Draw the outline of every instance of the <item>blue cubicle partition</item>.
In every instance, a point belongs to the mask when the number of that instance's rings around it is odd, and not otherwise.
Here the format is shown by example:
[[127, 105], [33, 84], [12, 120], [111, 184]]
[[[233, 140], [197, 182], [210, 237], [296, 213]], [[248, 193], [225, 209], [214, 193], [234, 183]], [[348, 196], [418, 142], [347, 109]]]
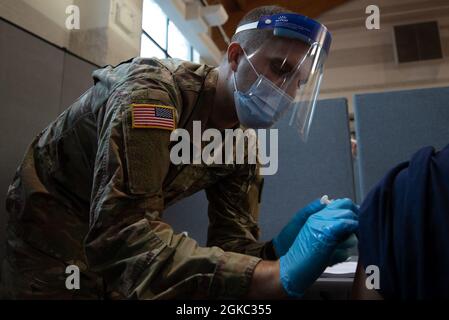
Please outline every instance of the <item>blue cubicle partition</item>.
[[436, 88], [398, 91], [355, 95], [355, 121], [358, 144], [358, 165], [362, 196], [363, 198], [370, 190], [385, 174], [388, 170], [401, 162], [406, 161], [421, 147], [430, 145], [440, 149], [449, 143], [449, 87]]
[[350, 139], [348, 109], [346, 99], [319, 100], [316, 108], [309, 137], [307, 143], [302, 143], [293, 127], [288, 126], [288, 118], [283, 119], [279, 124], [279, 169], [277, 174], [273, 176], [266, 176], [261, 204], [260, 223], [262, 233], [261, 238], [266, 241], [276, 235], [298, 209], [303, 207], [313, 200], [327, 194], [331, 198], [349, 197], [354, 200], [355, 194]]
[[[303, 144], [294, 128], [288, 126], [288, 116], [277, 125], [279, 132], [279, 166], [277, 174], [272, 176], [265, 176], [259, 220], [261, 229], [261, 240], [269, 240], [276, 234], [298, 209], [315, 199], [327, 193], [331, 198], [344, 197], [355, 198], [354, 183], [350, 145], [350, 137], [348, 119], [347, 102], [344, 98], [318, 101], [308, 142]], [[163, 217], [177, 232], [186, 231], [202, 245], [206, 245], [208, 220], [207, 213], [207, 200], [205, 194], [203, 190], [192, 197], [181, 201], [166, 210]]]

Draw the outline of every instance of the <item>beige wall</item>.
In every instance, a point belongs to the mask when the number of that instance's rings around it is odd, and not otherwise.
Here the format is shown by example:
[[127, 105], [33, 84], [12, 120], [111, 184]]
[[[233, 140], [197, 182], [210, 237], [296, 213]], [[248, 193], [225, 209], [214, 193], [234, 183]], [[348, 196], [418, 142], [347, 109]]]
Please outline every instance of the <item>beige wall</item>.
[[[333, 43], [324, 78], [321, 98], [347, 97], [352, 112], [352, 98], [354, 93], [369, 92], [449, 85], [449, 0], [353, 0], [322, 15], [319, 19], [328, 26], [333, 35]], [[40, 36], [83, 57], [100, 65], [116, 63], [138, 55], [140, 50], [140, 32], [142, 5], [142, 0], [124, 0], [136, 13], [136, 26], [131, 34], [125, 34], [111, 22], [111, 9], [115, 0], [0, 0], [0, 14], [7, 19]], [[438, 20], [444, 55], [444, 59], [409, 63], [398, 65], [395, 61], [393, 25], [431, 20]], [[65, 27], [65, 8], [71, 4], [78, 4], [81, 10], [81, 30], [69, 32]], [[379, 5], [381, 12], [381, 30], [366, 30], [365, 25], [366, 14], [364, 9], [371, 4]]]
[[[140, 45], [142, 10], [142, 0], [0, 0], [0, 16], [6, 19], [60, 47], [65, 47], [70, 51], [86, 59], [99, 65], [116, 64], [140, 54]], [[115, 14], [117, 3], [124, 3], [133, 14], [131, 32], [125, 31], [116, 23]], [[66, 30], [65, 23], [67, 18], [66, 7], [72, 4], [79, 6], [81, 26], [80, 30]]]
[[[442, 86], [449, 86], [449, 0], [353, 0], [322, 15], [319, 20], [328, 26], [333, 36], [333, 42], [330, 55], [326, 67], [321, 94], [320, 98], [347, 97], [352, 113], [352, 95], [356, 93], [387, 91], [403, 89]], [[398, 64], [395, 60], [393, 29], [394, 25], [437, 20], [439, 24], [444, 59]], [[376, 4], [380, 9], [380, 30], [367, 30], [365, 26], [365, 20], [367, 16], [364, 9], [371, 4]]]
[[61, 47], [67, 47], [70, 35], [65, 26], [65, 13], [66, 7], [72, 4], [74, 0], [0, 0], [0, 16], [45, 39]]

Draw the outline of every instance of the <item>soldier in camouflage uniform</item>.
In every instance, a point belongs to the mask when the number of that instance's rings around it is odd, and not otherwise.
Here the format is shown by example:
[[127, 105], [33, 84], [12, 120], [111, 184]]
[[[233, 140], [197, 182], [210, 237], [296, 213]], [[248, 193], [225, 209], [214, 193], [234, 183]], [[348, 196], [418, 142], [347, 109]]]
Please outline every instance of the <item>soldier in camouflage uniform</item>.
[[[134, 104], [152, 104], [175, 107], [177, 116], [177, 127], [192, 131], [192, 121], [197, 120], [206, 125], [214, 97], [218, 73], [216, 68], [174, 60], [136, 59], [114, 68], [109, 67], [94, 72], [95, 85], [48, 127], [39, 134], [31, 144], [8, 192], [7, 209], [11, 213], [8, 228], [7, 258], [3, 266], [2, 279], [9, 290], [8, 295], [15, 298], [100, 298], [104, 297], [129, 298], [156, 298], [189, 297], [195, 292], [211, 297], [238, 297], [248, 285], [252, 270], [260, 259], [274, 258], [272, 247], [256, 241], [259, 231], [256, 222], [261, 179], [254, 165], [172, 165], [169, 156], [171, 130], [132, 128], [132, 109]], [[195, 241], [181, 234], [176, 234], [161, 218], [164, 208], [201, 189], [206, 189], [209, 205], [210, 224], [208, 234], [208, 248], [200, 248]], [[72, 264], [79, 266], [82, 272], [80, 290], [69, 291], [65, 287], [65, 267]]]
[[[257, 219], [262, 180], [256, 164], [224, 165], [173, 165], [170, 160], [170, 134], [174, 128], [140, 128], [135, 125], [134, 108], [141, 105], [163, 106], [172, 111], [176, 127], [192, 132], [193, 121], [201, 121], [203, 131], [207, 127], [215, 97], [220, 95], [217, 84], [220, 69], [171, 59], [162, 60], [137, 58], [113, 68], [109, 66], [93, 73], [95, 85], [83, 95], [32, 141], [8, 191], [6, 206], [10, 214], [7, 231], [6, 258], [2, 263], [1, 280], [3, 297], [17, 299], [100, 299], [235, 298], [244, 297], [249, 289], [254, 270], [260, 261], [277, 259], [272, 242], [258, 242], [259, 229]], [[196, 241], [182, 234], [177, 234], [161, 219], [165, 208], [201, 189], [205, 189], [209, 203], [209, 224], [207, 247], [199, 247]], [[81, 271], [80, 290], [66, 290], [66, 270], [68, 265], [77, 265]]]

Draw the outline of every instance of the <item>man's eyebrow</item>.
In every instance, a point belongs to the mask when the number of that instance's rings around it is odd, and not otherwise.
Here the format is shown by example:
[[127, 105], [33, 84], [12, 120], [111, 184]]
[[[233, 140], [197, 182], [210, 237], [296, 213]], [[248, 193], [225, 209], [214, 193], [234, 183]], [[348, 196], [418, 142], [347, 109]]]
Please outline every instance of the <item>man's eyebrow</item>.
[[295, 66], [295, 65], [289, 62], [288, 62], [284, 65], [286, 65], [286, 68], [287, 66], [289, 70], [292, 70]]
[[293, 71], [295, 67], [295, 66], [287, 61], [286, 62], [282, 64], [281, 69], [281, 70], [289, 73]]
[[282, 58], [278, 57], [274, 57], [272, 60], [275, 62], [280, 62], [280, 70], [287, 70], [289, 71], [293, 69], [293, 65], [289, 63], [290, 62]]

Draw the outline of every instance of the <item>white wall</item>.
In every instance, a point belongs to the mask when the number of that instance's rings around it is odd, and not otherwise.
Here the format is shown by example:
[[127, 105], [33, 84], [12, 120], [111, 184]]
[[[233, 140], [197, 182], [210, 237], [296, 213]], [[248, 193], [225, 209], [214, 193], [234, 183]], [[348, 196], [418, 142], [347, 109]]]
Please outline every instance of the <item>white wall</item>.
[[[333, 36], [333, 41], [330, 55], [326, 67], [320, 98], [347, 97], [352, 112], [352, 97], [354, 93], [386, 91], [413, 88], [444, 86], [449, 86], [449, 0], [375, 0], [353, 0], [326, 13], [317, 19], [328, 26]], [[394, 25], [428, 21], [437, 20], [439, 25], [444, 57], [443, 59], [400, 64], [396, 64], [395, 57], [393, 30]], [[367, 16], [364, 9], [371, 4], [376, 4], [380, 9], [381, 24], [379, 30], [367, 30], [365, 26], [365, 20]]]
[[[73, 3], [73, 0], [61, 0], [53, 1], [55, 0], [50, 1], [46, 0], [23, 0], [23, 2], [36, 10], [40, 12], [49, 19], [54, 22], [59, 26], [64, 26], [65, 22], [65, 18], [64, 14], [67, 7]], [[9, 0], [11, 2], [15, 2], [17, 1]]]
[[[0, 15], [6, 19], [60, 47], [64, 47], [76, 54], [99, 65], [116, 64], [140, 54], [140, 44], [142, 9], [142, 0], [0, 0]], [[131, 32], [125, 32], [116, 22], [115, 15], [117, 3], [126, 6], [133, 15]], [[66, 9], [71, 3], [80, 7], [80, 30], [66, 30], [65, 23], [67, 18]]]
[[66, 17], [65, 12], [66, 8], [73, 3], [73, 0], [0, 0], [0, 16], [45, 39], [61, 47], [67, 47], [70, 35], [67, 29], [65, 29], [65, 21]]
[[[71, 51], [100, 65], [110, 64], [115, 65], [124, 60], [140, 55], [140, 44], [142, 25], [142, 0], [74, 0], [74, 4], [79, 6], [81, 14], [81, 26], [80, 30], [75, 30], [71, 32], [69, 47]], [[132, 17], [129, 27], [129, 32], [118, 24], [116, 19], [117, 5], [124, 5]]]

